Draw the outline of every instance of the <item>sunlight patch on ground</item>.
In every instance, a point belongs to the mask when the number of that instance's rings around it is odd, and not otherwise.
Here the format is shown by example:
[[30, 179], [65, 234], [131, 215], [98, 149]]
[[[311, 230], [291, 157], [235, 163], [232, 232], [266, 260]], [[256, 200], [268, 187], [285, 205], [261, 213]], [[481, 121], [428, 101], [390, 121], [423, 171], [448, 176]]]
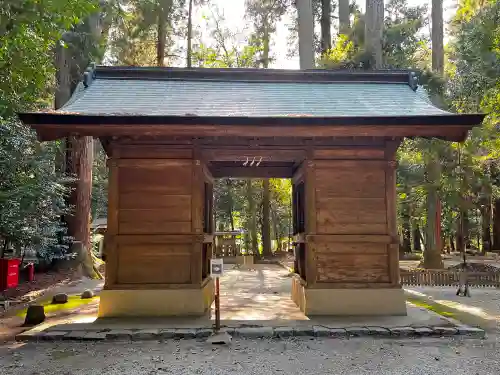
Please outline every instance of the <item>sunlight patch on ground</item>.
[[500, 316], [494, 316], [487, 313], [482, 309], [480, 308], [467, 305], [452, 301], [446, 300], [435, 300], [435, 302], [449, 307], [452, 308], [478, 316], [484, 319], [491, 320], [500, 320]]
[[[46, 314], [54, 313], [66, 310], [70, 310], [74, 309], [93, 303], [99, 303], [99, 296], [95, 296], [89, 299], [83, 299], [78, 295], [68, 296], [68, 302], [63, 304], [52, 304], [52, 300], [48, 299], [40, 302], [40, 303], [44, 308]], [[16, 316], [24, 318], [26, 316], [27, 308], [17, 312]]]

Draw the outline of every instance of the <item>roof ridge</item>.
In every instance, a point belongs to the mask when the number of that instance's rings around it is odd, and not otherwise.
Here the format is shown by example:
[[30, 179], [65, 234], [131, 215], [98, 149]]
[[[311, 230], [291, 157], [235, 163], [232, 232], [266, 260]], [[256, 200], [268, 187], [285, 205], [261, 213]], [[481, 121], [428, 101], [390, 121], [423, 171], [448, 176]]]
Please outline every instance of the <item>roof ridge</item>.
[[86, 87], [90, 84], [92, 79], [146, 80], [178, 80], [248, 82], [272, 82], [277, 83], [281, 82], [308, 83], [313, 82], [318, 83], [322, 82], [327, 83], [369, 83], [406, 84], [415, 90], [417, 85], [415, 72], [408, 70], [381, 70], [373, 71], [312, 69], [308, 70], [265, 69], [251, 68], [189, 68], [167, 67], [143, 67], [121, 66], [95, 66], [86, 72], [84, 83]]

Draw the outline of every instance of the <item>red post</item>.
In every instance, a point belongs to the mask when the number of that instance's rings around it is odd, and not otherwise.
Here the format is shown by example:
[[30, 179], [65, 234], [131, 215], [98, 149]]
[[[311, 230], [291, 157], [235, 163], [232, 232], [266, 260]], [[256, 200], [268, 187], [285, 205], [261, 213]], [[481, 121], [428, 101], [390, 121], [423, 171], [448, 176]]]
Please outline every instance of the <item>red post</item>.
[[219, 332], [220, 328], [220, 288], [219, 277], [216, 277], [215, 280], [215, 333]]

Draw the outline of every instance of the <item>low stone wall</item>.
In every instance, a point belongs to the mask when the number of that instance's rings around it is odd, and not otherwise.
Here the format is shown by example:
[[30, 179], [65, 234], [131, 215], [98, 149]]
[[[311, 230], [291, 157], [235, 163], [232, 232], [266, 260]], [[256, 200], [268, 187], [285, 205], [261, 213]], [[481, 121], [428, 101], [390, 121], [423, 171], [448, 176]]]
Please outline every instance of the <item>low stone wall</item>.
[[[438, 337], [459, 335], [474, 338], [485, 338], [485, 331], [480, 329], [466, 326], [454, 327], [398, 327], [394, 328], [374, 327], [355, 327], [337, 328], [315, 325], [308, 326], [294, 327], [289, 326], [285, 327], [246, 327], [222, 328], [222, 330], [237, 338], [256, 339], [281, 339], [293, 337], [342, 338], [367, 336], [384, 338], [419, 337], [433, 336]], [[175, 339], [202, 339], [207, 338], [213, 334], [213, 330], [209, 328], [182, 328], [172, 329], [150, 329], [94, 331], [52, 331], [44, 332], [28, 331], [18, 335], [15, 340], [22, 341], [49, 341], [62, 340], [85, 341], [116, 340], [128, 340], [137, 341]]]

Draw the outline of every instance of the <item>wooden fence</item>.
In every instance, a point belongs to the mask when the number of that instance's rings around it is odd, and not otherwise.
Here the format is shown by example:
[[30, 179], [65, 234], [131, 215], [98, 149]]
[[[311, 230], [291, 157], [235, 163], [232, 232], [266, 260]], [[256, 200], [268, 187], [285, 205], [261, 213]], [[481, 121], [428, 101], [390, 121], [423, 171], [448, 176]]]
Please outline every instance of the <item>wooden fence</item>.
[[460, 282], [461, 278], [467, 277], [468, 284], [473, 287], [500, 287], [500, 272], [466, 272], [466, 275], [461, 275], [462, 271], [436, 270], [400, 270], [400, 281], [402, 285], [407, 286], [458, 286]]

